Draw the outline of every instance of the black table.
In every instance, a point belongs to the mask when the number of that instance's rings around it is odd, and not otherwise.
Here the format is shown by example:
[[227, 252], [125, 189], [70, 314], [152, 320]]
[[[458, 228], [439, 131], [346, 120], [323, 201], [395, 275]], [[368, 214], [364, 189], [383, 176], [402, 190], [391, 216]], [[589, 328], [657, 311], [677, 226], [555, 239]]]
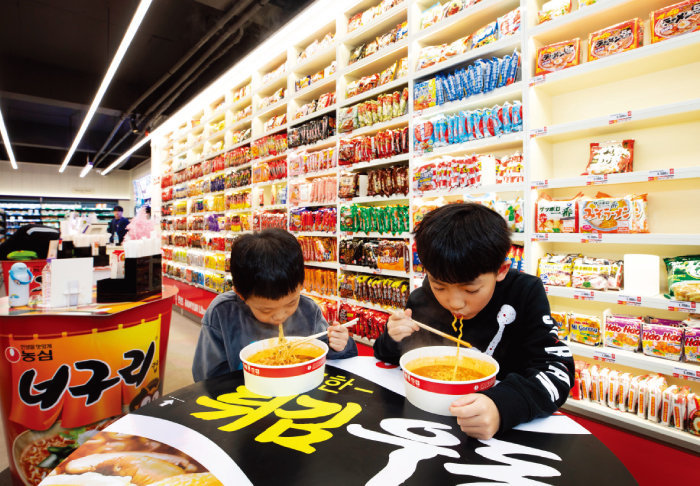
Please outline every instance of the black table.
[[129, 414], [110, 426], [106, 431], [141, 436], [166, 444], [187, 454], [227, 485], [263, 484], [338, 485], [439, 485], [485, 483], [536, 485], [543, 484], [594, 484], [598, 482], [620, 486], [637, 483], [620, 461], [597, 439], [574, 421], [561, 414], [528, 423], [488, 441], [469, 438], [460, 431], [454, 418], [430, 414], [414, 407], [404, 399], [401, 372], [368, 356], [327, 363], [325, 385], [299, 396], [270, 398], [251, 395], [243, 386], [242, 371], [193, 384]]

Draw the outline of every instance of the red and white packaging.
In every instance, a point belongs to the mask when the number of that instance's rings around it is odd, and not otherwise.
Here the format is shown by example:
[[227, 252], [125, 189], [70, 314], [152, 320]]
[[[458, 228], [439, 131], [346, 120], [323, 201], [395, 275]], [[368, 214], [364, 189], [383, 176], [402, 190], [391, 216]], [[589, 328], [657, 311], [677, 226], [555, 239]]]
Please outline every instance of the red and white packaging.
[[600, 374], [598, 366], [595, 365], [590, 368], [591, 381], [590, 394], [590, 400], [593, 402], [599, 402], [599, 390]]
[[671, 418], [673, 411], [673, 406], [674, 398], [679, 391], [677, 385], [673, 385], [663, 390], [662, 395], [662, 404], [660, 416], [660, 423], [667, 426], [671, 425]]
[[586, 368], [581, 370], [580, 377], [581, 393], [582, 399], [589, 400], [591, 399], [591, 374], [590, 369]]
[[623, 412], [627, 411], [627, 398], [631, 383], [632, 377], [629, 373], [625, 372], [620, 374], [618, 378], [618, 388], [616, 404], [615, 408]]
[[649, 404], [649, 389], [651, 382], [653, 378], [647, 376], [640, 380], [639, 384], [639, 388], [637, 410], [637, 415], [642, 418], [646, 418], [648, 410]]
[[687, 397], [687, 404], [686, 413], [687, 417], [686, 424], [686, 430], [692, 434], [700, 436], [700, 395], [691, 392]]
[[607, 397], [607, 391], [609, 383], [609, 379], [610, 369], [606, 368], [602, 368], [599, 373], [598, 390], [598, 402], [603, 405], [607, 404], [606, 403]]
[[606, 402], [609, 408], [616, 408], [618, 389], [619, 377], [619, 373], [615, 370], [611, 370], [608, 375], [607, 382]]
[[673, 398], [672, 408], [673, 414], [673, 427], [683, 431], [686, 427], [687, 419], [688, 398], [690, 394], [690, 389], [685, 385]]
[[649, 394], [647, 419], [653, 422], [659, 422], [661, 418], [661, 414], [663, 401], [663, 393], [666, 388], [669, 388], [664, 377], [657, 377], [652, 379], [649, 385]]

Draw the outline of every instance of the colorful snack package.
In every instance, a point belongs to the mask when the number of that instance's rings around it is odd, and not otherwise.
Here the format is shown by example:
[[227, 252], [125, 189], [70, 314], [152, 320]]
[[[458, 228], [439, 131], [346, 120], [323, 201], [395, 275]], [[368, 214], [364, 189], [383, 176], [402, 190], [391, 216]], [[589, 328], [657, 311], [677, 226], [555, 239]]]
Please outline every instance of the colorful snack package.
[[580, 376], [581, 398], [587, 400], [591, 400], [591, 392], [592, 386], [590, 369], [585, 368], [580, 371]]
[[700, 255], [684, 256], [664, 258], [666, 264], [669, 292], [674, 299], [695, 302], [700, 302]]
[[687, 33], [694, 32], [700, 30], [700, 0], [688, 0], [659, 9], [650, 13], [651, 39], [651, 43], [656, 43], [666, 39]]
[[598, 347], [602, 342], [602, 329], [601, 320], [599, 317], [591, 316], [586, 316], [574, 313], [572, 313], [569, 320], [570, 330], [570, 341]]
[[552, 311], [551, 315], [557, 327], [557, 332], [559, 340], [567, 340], [569, 333], [569, 329], [568, 314], [565, 312], [556, 312]]
[[692, 434], [700, 436], [700, 394], [690, 393], [687, 398], [687, 405], [686, 414], [687, 418], [686, 425], [686, 430]]
[[579, 214], [577, 202], [579, 195], [567, 200], [552, 200], [549, 195], [544, 194], [537, 200], [536, 211], [536, 231], [540, 233], [574, 233], [578, 232], [579, 222], [578, 224]]
[[663, 391], [668, 387], [665, 378], [659, 376], [652, 379], [648, 385], [648, 402], [647, 419], [653, 422], [659, 422], [661, 415], [661, 409], [663, 401]]
[[521, 56], [517, 48], [513, 53], [510, 59], [510, 63], [509, 63], [505, 85], [513, 84], [516, 80], [519, 66], [520, 66]]
[[572, 275], [572, 287], [577, 288], [583, 288], [597, 290], [620, 290], [622, 283], [622, 261], [612, 261], [605, 259], [586, 257], [579, 257], [574, 261]]
[[648, 232], [648, 227], [646, 213], [646, 194], [620, 197], [611, 197], [603, 193], [598, 193], [595, 198], [586, 197], [579, 200], [580, 225], [579, 231], [583, 233], [637, 233]]
[[619, 389], [619, 373], [615, 370], [611, 370], [607, 378], [607, 391], [606, 398], [605, 402], [609, 408], [616, 408], [617, 400]]
[[606, 313], [604, 317], [605, 328], [604, 333], [604, 340], [603, 344], [608, 347], [616, 348], [631, 351], [638, 351], [641, 341], [641, 330], [644, 322], [642, 317], [615, 315], [611, 315]]
[[643, 25], [639, 18], [635, 18], [589, 34], [588, 45], [588, 61], [592, 61], [640, 47], [643, 41]]
[[631, 172], [633, 164], [634, 144], [634, 140], [629, 139], [621, 142], [612, 141], [601, 143], [590, 143], [590, 155], [588, 165], [582, 175], [593, 175]]
[[517, 8], [498, 18], [497, 21], [499, 32], [499, 38], [501, 39], [507, 36], [514, 35], [520, 30], [521, 18], [521, 14], [520, 7]]
[[626, 401], [625, 408], [627, 412], [632, 413], [637, 413], [637, 408], [639, 396], [641, 382], [646, 379], [646, 375], [638, 375], [631, 378], [628, 391], [625, 396], [626, 396]]
[[575, 39], [560, 42], [543, 47], [538, 49], [536, 59], [535, 74], [540, 75], [558, 71], [570, 67], [578, 65], [580, 57], [579, 51], [580, 47], [580, 38], [573, 38]]
[[691, 395], [689, 387], [683, 386], [672, 398], [672, 415], [673, 419], [672, 424], [674, 428], [681, 430], [685, 430], [688, 417], [687, 413], [689, 400], [689, 396]]
[[498, 39], [498, 26], [497, 21], [493, 21], [479, 29], [473, 34], [472, 39], [472, 47], [475, 49], [494, 42]]
[[538, 13], [538, 24], [549, 21], [557, 17], [570, 13], [572, 8], [571, 0], [551, 0], [546, 2], [542, 5], [542, 9]]
[[639, 384], [639, 388], [637, 408], [637, 415], [642, 418], [646, 418], [648, 412], [650, 395], [649, 394], [649, 387], [654, 377], [645, 376], [640, 379]]
[[522, 131], [523, 127], [523, 121], [522, 104], [520, 100], [515, 100], [512, 104], [511, 119], [512, 127], [512, 131], [515, 132]]
[[589, 368], [591, 378], [590, 395], [590, 400], [593, 402], [599, 402], [599, 393], [600, 371], [598, 365], [594, 365]]
[[673, 385], [668, 387], [662, 391], [662, 402], [660, 414], [660, 423], [667, 426], [671, 425], [671, 418], [673, 411], [673, 403], [675, 395], [677, 394], [679, 390], [677, 385]]
[[627, 406], [627, 398], [632, 378], [631, 374], [627, 372], [623, 373], [620, 373], [618, 377], [618, 386], [617, 399], [615, 403], [615, 408], [623, 412], [627, 411], [626, 404]]
[[565, 255], [546, 254], [539, 260], [537, 272], [537, 275], [542, 281], [544, 285], [548, 285], [570, 287], [574, 259], [578, 256], [573, 254]]
[[679, 361], [682, 354], [682, 345], [683, 329], [662, 325], [645, 323], [642, 327], [642, 350], [645, 355], [655, 356], [675, 361]]
[[417, 152], [431, 152], [433, 149], [435, 141], [434, 124], [429, 120], [420, 120], [415, 124], [414, 131], [414, 150]]
[[608, 378], [611, 370], [607, 368], [603, 368], [599, 371], [598, 386], [597, 394], [598, 402], [602, 405], [606, 405], [608, 386], [609, 382]]
[[700, 363], [700, 328], [684, 328], [683, 345], [684, 361], [691, 362]]

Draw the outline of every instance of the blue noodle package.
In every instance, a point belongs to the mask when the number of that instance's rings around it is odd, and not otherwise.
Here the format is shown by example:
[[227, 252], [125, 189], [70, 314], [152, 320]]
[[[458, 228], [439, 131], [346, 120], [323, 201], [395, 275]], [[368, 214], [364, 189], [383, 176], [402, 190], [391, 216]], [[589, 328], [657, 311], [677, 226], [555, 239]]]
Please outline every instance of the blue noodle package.
[[460, 112], [456, 114], [457, 118], [458, 128], [458, 139], [460, 143], [468, 141], [468, 134], [466, 120], [466, 116], [464, 111], [460, 111]]
[[498, 80], [497, 87], [499, 88], [511, 83], [507, 83], [508, 74], [510, 69], [511, 57], [510, 55], [506, 55], [504, 58], [500, 59], [498, 73]]
[[480, 60], [478, 60], [474, 63], [475, 73], [474, 79], [475, 83], [475, 94], [479, 94], [483, 92], [483, 62]]
[[510, 62], [509, 68], [507, 76], [507, 80], [506, 84], [511, 84], [515, 82], [517, 78], [517, 74], [520, 63], [520, 54], [516, 49], [511, 57]]
[[484, 138], [484, 134], [482, 120], [483, 110], [474, 110], [469, 112], [469, 116], [471, 121], [471, 125], [474, 135], [474, 139], [480, 139]]
[[464, 99], [465, 95], [462, 87], [461, 78], [458, 72], [456, 70], [451, 76], [452, 81], [455, 92], [456, 99], [460, 100]]
[[506, 134], [513, 132], [512, 125], [511, 117], [512, 109], [512, 104], [506, 101], [503, 105], [501, 110], [503, 127], [503, 132]]
[[521, 131], [523, 122], [522, 117], [522, 103], [516, 99], [513, 104], [511, 119], [512, 123], [512, 131], [514, 132]]
[[435, 135], [434, 137], [435, 141], [433, 145], [435, 148], [445, 146], [448, 144], [447, 137], [448, 136], [446, 119], [444, 115], [439, 115], [432, 118], [431, 121], [433, 125], [435, 131]]
[[435, 79], [436, 89], [436, 102], [438, 106], [444, 104], [445, 102], [445, 93], [443, 88], [443, 84], [441, 75], [437, 75]]
[[465, 98], [471, 96], [469, 89], [467, 77], [467, 72], [465, 68], [462, 68], [457, 71], [457, 77], [460, 83], [462, 92], [463, 93], [462, 97]]
[[504, 133], [504, 129], [502, 119], [502, 107], [498, 105], [493, 106], [490, 111], [491, 117], [491, 122], [493, 126], [493, 131], [494, 135], [499, 136]]
[[486, 59], [481, 61], [483, 79], [482, 84], [482, 92], [486, 93], [487, 92], [491, 91], [490, 83], [492, 68], [492, 64], [490, 60]]
[[494, 90], [497, 86], [498, 82], [499, 66], [499, 59], [495, 57], [491, 59], [491, 71], [490, 75], [489, 84], [490, 90]]

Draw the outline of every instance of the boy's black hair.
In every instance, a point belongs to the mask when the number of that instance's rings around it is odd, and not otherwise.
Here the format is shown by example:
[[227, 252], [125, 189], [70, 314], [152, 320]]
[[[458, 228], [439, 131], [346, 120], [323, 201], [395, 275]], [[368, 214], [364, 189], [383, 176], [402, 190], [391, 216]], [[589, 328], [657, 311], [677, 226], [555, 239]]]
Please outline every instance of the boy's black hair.
[[122, 206], [119, 205], [115, 205], [117, 206], [114, 206], [113, 211], [119, 211], [123, 212], [124, 211]]
[[435, 278], [446, 283], [464, 283], [471, 282], [484, 273], [496, 273], [504, 262], [511, 245], [509, 229], [503, 217], [494, 211], [482, 205], [474, 203], [456, 203], [443, 206], [428, 213], [415, 230], [415, 241], [419, 258], [425, 269]]
[[303, 284], [305, 276], [303, 254], [300, 244], [294, 236], [286, 231], [279, 229], [268, 229], [257, 233], [244, 235], [236, 239], [232, 247], [230, 264], [233, 284], [234, 288], [242, 298], [246, 299], [253, 295], [270, 299], [279, 299], [296, 290], [299, 285]]

